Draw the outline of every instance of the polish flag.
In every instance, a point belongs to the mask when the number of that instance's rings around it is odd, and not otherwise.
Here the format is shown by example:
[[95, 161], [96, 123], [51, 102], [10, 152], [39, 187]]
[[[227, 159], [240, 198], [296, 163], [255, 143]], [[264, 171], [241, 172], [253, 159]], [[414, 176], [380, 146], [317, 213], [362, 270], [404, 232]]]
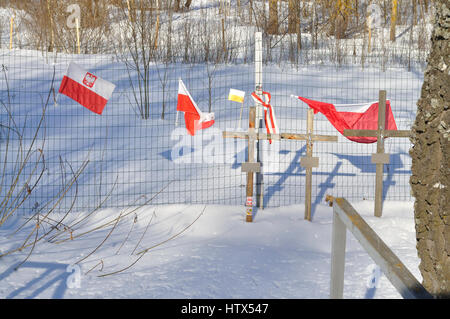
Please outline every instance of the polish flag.
[[115, 88], [115, 85], [83, 69], [76, 64], [71, 62], [69, 65], [66, 75], [64, 76], [59, 89], [59, 92], [67, 96], [93, 112], [101, 114], [105, 106], [112, 95]]
[[[359, 104], [332, 104], [311, 100], [298, 96], [294, 96], [310, 106], [309, 107], [313, 109], [315, 114], [321, 112], [342, 135], [345, 129], [371, 130], [378, 130], [378, 102], [374, 102]], [[386, 110], [385, 129], [390, 130], [397, 130], [397, 128], [390, 104], [390, 100], [386, 100]], [[360, 143], [373, 143], [377, 141], [377, 137], [352, 137], [346, 136], [346, 138], [352, 141]]]
[[185, 112], [185, 120], [186, 128], [189, 134], [193, 136], [195, 135], [195, 131], [198, 130], [207, 128], [213, 125], [215, 121], [214, 113], [205, 113], [200, 110], [195, 102], [189, 93], [181, 79], [179, 79], [178, 97], [177, 106], [177, 111]]

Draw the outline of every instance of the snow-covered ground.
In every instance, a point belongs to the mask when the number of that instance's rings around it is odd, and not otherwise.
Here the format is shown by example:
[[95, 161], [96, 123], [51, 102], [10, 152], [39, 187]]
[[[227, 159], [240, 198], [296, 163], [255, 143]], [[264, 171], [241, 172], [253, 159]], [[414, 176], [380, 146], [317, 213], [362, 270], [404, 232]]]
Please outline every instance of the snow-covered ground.
[[[38, 245], [31, 258], [16, 271], [15, 267], [26, 257], [27, 251], [0, 258], [0, 298], [250, 298], [329, 298], [332, 215], [332, 208], [324, 204], [318, 208], [313, 222], [304, 221], [304, 205], [267, 209], [257, 213], [254, 223], [245, 223], [243, 207], [225, 206], [176, 205], [142, 209], [133, 214], [124, 218], [104, 244], [93, 254], [89, 255], [104, 239], [111, 228], [101, 230], [76, 238], [83, 229], [73, 235], [75, 239], [59, 244], [43, 243]], [[383, 218], [373, 217], [373, 202], [365, 201], [352, 204], [419, 280], [418, 261], [415, 245], [415, 235], [411, 202], [385, 202]], [[349, 232], [347, 238], [344, 298], [402, 298], [383, 274], [375, 288], [372, 282], [375, 264]], [[8, 230], [0, 230], [0, 241], [2, 249], [16, 245], [25, 239], [17, 236], [8, 237]], [[99, 225], [118, 216], [119, 211], [107, 210], [97, 216], [92, 226]], [[98, 277], [127, 267], [139, 257], [138, 253], [153, 246], [133, 267], [114, 275]], [[79, 268], [75, 265], [80, 259]]]
[[[412, 201], [409, 191], [410, 160], [408, 140], [386, 139], [386, 151], [391, 154], [391, 163], [386, 166], [383, 218], [373, 218], [374, 166], [369, 162], [376, 145], [355, 144], [340, 136], [321, 114], [316, 115], [314, 124], [316, 133], [338, 135], [338, 143], [315, 143], [314, 155], [320, 157], [320, 166], [313, 174], [313, 222], [305, 221], [303, 202], [305, 171], [297, 164], [306, 151], [304, 142], [285, 141], [265, 146], [270, 156], [264, 156], [265, 201], [269, 208], [258, 211], [254, 223], [244, 222], [245, 176], [241, 172], [238, 158], [245, 153], [245, 144], [221, 139], [222, 130], [236, 130], [241, 105], [226, 100], [230, 87], [246, 91], [242, 124], [247, 122], [248, 107], [253, 103], [249, 96], [254, 87], [253, 64], [150, 64], [152, 118], [145, 121], [136, 116], [129, 76], [135, 85], [138, 76], [113, 55], [71, 55], [16, 49], [9, 51], [3, 46], [0, 55], [1, 72], [0, 99], [6, 105], [26, 137], [32, 135], [40, 118], [43, 103], [49, 91], [54, 70], [56, 91], [69, 62], [76, 62], [95, 74], [116, 84], [116, 89], [102, 116], [95, 115], [64, 96], [52, 96], [46, 112], [45, 128], [40, 131], [36, 148], [42, 145], [45, 156], [45, 171], [40, 184], [17, 214], [0, 227], [0, 255], [19, 247], [31, 232], [34, 239], [35, 220], [14, 233], [25, 220], [41, 209], [87, 159], [89, 163], [65, 198], [50, 216], [52, 220], [39, 224], [38, 235], [49, 231], [77, 197], [74, 208], [59, 227], [58, 237], [51, 235], [38, 242], [28, 257], [31, 247], [0, 257], [0, 298], [329, 298], [332, 209], [323, 202], [327, 194], [346, 197], [420, 281], [419, 260], [417, 256]], [[344, 65], [328, 61], [338, 47], [324, 45], [318, 50], [303, 51], [299, 66], [286, 62], [264, 64], [263, 88], [270, 92], [282, 132], [304, 133], [307, 107], [289, 96], [293, 94], [333, 103], [356, 103], [376, 100], [380, 89], [386, 88], [399, 129], [409, 129], [415, 116], [415, 106], [423, 79], [421, 59], [408, 70], [403, 59], [410, 52], [412, 61], [420, 54], [409, 51], [390, 53], [382, 69], [378, 63], [384, 52], [376, 51], [362, 64], [364, 46], [361, 39], [340, 42], [346, 48]], [[344, 298], [401, 298], [383, 274], [375, 288], [372, 282], [375, 264], [355, 239], [348, 233]], [[182, 115], [179, 127], [174, 126], [178, 83], [181, 77], [202, 110], [215, 112], [216, 124], [192, 141], [183, 128]], [[213, 18], [216, 8], [206, 0], [193, 0], [193, 21], [209, 9]], [[234, 25], [231, 33], [246, 37], [253, 31]], [[408, 30], [401, 25], [397, 42], [407, 44]], [[2, 8], [0, 18], [8, 23], [11, 11]], [[165, 120], [159, 119], [163, 102], [167, 108]], [[10, 140], [8, 151], [12, 153], [19, 142]], [[175, 18], [181, 26], [187, 13], [181, 13]], [[349, 53], [356, 42], [358, 58]], [[91, 211], [108, 197], [100, 211]], [[281, 47], [280, 56], [288, 53], [287, 47]], [[8, 119], [2, 108], [2, 125]], [[151, 199], [150, 205], [133, 207]], [[5, 171], [13, 170], [14, 163], [9, 163]], [[2, 44], [9, 39], [3, 30]], [[254, 51], [250, 46], [240, 53]], [[71, 229], [64, 230], [64, 225], [74, 225]], [[303, 34], [304, 41], [308, 41], [309, 34]], [[2, 159], [6, 151], [2, 148], [0, 154]], [[416, 27], [414, 37], [421, 31]]]

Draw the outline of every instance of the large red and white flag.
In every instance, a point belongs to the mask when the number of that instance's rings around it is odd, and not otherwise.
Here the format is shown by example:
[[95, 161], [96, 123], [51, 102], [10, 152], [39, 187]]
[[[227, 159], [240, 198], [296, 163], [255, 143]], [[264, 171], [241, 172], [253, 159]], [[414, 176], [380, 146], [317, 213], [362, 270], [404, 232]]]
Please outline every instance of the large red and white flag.
[[85, 70], [76, 64], [72, 62], [69, 65], [67, 72], [64, 76], [59, 89], [59, 92], [67, 96], [93, 112], [101, 114], [109, 99], [110, 99], [115, 88], [115, 85]]
[[[297, 96], [292, 96], [301, 100], [314, 110], [314, 114], [321, 112], [342, 135], [345, 129], [372, 130], [378, 130], [378, 102], [374, 102], [359, 104], [333, 104], [316, 101]], [[390, 100], [386, 100], [386, 110], [385, 129], [390, 130], [397, 130], [397, 128], [390, 104]], [[354, 137], [346, 136], [346, 138], [352, 141], [360, 143], [373, 143], [377, 141], [377, 137]]]
[[196, 130], [204, 129], [209, 127], [213, 125], [215, 121], [214, 113], [205, 113], [200, 110], [195, 102], [189, 93], [181, 79], [179, 79], [178, 97], [177, 106], [177, 111], [184, 112], [185, 116], [185, 120], [186, 128], [189, 134], [193, 136]]

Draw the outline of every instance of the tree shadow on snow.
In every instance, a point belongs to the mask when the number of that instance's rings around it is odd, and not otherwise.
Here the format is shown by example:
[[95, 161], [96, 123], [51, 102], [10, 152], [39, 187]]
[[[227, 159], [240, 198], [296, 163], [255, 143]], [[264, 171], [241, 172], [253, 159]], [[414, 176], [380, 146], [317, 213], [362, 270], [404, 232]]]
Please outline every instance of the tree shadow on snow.
[[[67, 288], [67, 280], [72, 273], [66, 271], [69, 264], [37, 262], [26, 262], [16, 270], [20, 263], [15, 264], [8, 268], [4, 273], [0, 274], [0, 282], [7, 278], [12, 274], [19, 271], [23, 271], [24, 268], [37, 269], [43, 269], [44, 271], [41, 275], [31, 280], [22, 287], [11, 292], [6, 298], [7, 299], [17, 298], [26, 299], [30, 299], [38, 297], [42, 293], [56, 284], [56, 286], [51, 297], [53, 299], [58, 299], [63, 298]], [[25, 297], [19, 297], [20, 294], [28, 295]]]
[[[402, 160], [401, 155], [408, 155], [407, 153], [402, 152], [390, 154], [390, 163], [384, 165], [383, 195], [382, 197], [385, 201], [390, 186], [396, 185], [396, 181], [394, 179], [394, 175], [400, 174], [409, 175], [411, 174], [411, 170], [403, 169], [404, 165]], [[360, 170], [360, 173], [367, 173], [376, 174], [376, 165], [371, 162], [371, 155], [366, 155], [362, 156], [358, 155], [347, 155], [343, 154], [331, 153], [340, 159], [346, 160], [352, 164], [352, 165]]]
[[[296, 151], [295, 155], [287, 169], [281, 173], [266, 174], [269, 175], [280, 175], [279, 180], [274, 184], [268, 187], [264, 199], [264, 206], [267, 206], [270, 200], [275, 194], [277, 192], [281, 192], [284, 187], [283, 185], [290, 176], [306, 176], [305, 168], [300, 166], [300, 158], [306, 155], [306, 145]], [[342, 165], [342, 161], [338, 161], [331, 172], [323, 172], [313, 170], [312, 175], [327, 176], [326, 180], [318, 185], [319, 191], [311, 205], [311, 217], [313, 217], [317, 207], [325, 196], [328, 189], [333, 189], [336, 185], [333, 181], [336, 176], [357, 176], [353, 173], [338, 173]]]

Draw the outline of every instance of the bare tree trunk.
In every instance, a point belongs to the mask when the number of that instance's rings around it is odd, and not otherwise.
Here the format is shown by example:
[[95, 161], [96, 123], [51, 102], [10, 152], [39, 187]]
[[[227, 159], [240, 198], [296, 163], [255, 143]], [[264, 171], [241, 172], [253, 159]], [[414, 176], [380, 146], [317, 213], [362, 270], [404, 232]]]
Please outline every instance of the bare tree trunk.
[[390, 34], [390, 39], [393, 43], [395, 41], [396, 31], [397, 18], [398, 10], [398, 0], [393, 0], [392, 3], [391, 19]]
[[412, 0], [412, 4], [413, 18], [412, 16], [413, 21], [412, 25], [414, 26], [417, 25], [417, 0]]
[[252, 24], [253, 7], [253, 0], [249, 0], [248, 5], [248, 11], [249, 23]]
[[300, 15], [300, 0], [289, 0], [289, 4], [288, 2], [289, 7], [288, 28], [288, 33], [293, 34], [297, 33], [298, 29], [298, 26], [300, 18], [299, 13]]
[[267, 33], [270, 34], [278, 34], [278, 0], [269, 0], [269, 19], [267, 29]]
[[338, 0], [332, 5], [334, 6], [331, 19], [330, 18], [331, 23], [330, 28], [330, 34], [333, 35], [338, 39], [342, 39], [346, 37], [346, 33], [348, 25], [349, 15], [349, 9], [351, 6], [350, 0]]
[[55, 40], [54, 33], [53, 18], [51, 9], [51, 5], [49, 0], [47, 0], [47, 6], [48, 14], [50, 25], [49, 24], [51, 36], [50, 44], [48, 48], [49, 53], [50, 52], [54, 50]]
[[181, 0], [174, 0], [173, 10], [176, 12], [178, 12], [180, 9], [180, 4]]
[[449, 298], [450, 294], [450, 153], [450, 91], [448, 87], [450, 80], [450, 45], [450, 18], [448, 14], [450, 7], [448, 0], [435, 0], [436, 18], [432, 38], [432, 46], [425, 75], [420, 98], [417, 104], [417, 115], [412, 130], [411, 141], [413, 145], [410, 151], [412, 159], [412, 175], [410, 179], [410, 183], [415, 200], [414, 209], [418, 255], [421, 261], [419, 266], [423, 279], [423, 284], [429, 292], [438, 297]]
[[314, 49], [318, 49], [317, 33], [317, 14], [316, 3], [314, 3], [312, 9], [311, 28], [311, 35], [312, 45]]

